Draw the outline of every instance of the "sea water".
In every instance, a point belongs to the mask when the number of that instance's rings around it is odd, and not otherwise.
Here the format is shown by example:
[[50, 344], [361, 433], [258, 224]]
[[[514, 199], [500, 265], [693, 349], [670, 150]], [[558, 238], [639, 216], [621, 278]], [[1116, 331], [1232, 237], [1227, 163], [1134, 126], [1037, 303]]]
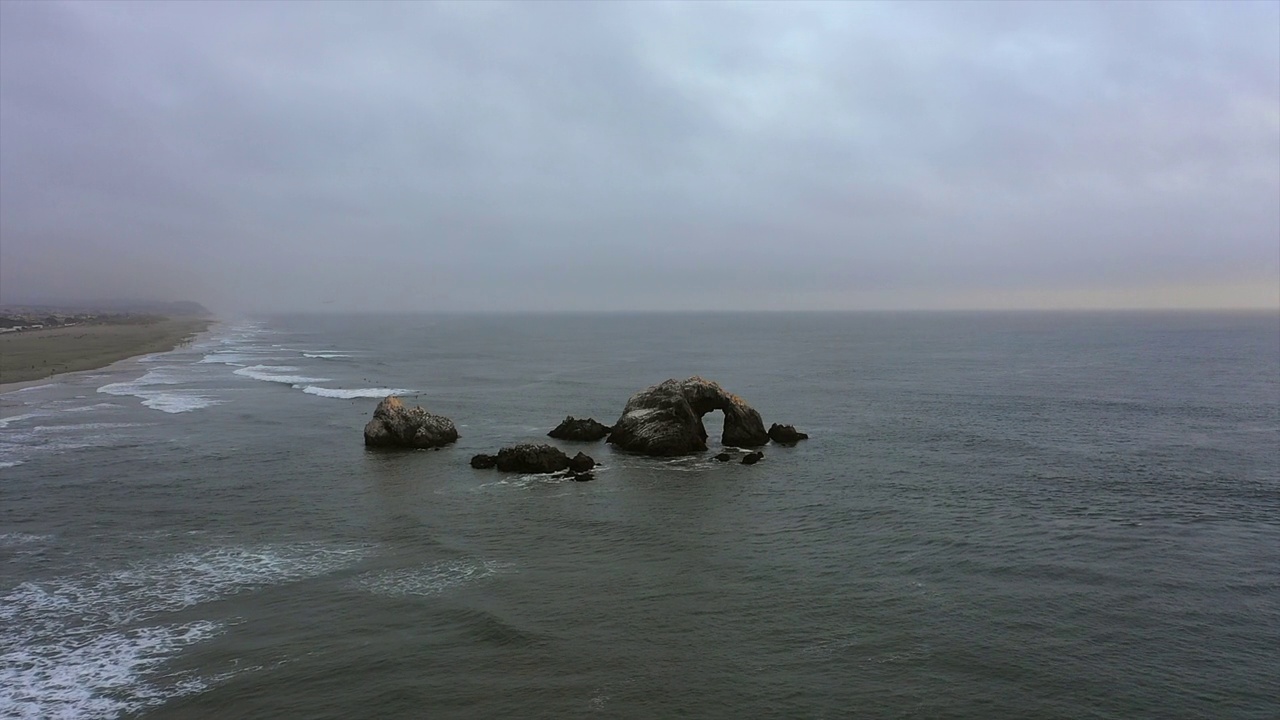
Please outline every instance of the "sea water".
[[[269, 317], [222, 322], [186, 347], [0, 396], [0, 717], [191, 718], [581, 717], [1278, 718], [1280, 704], [1280, 318], [1273, 314], [901, 314], [852, 314]], [[593, 483], [470, 469], [469, 456], [521, 441], [538, 441], [567, 414], [613, 423], [631, 393], [665, 379], [699, 374], [744, 397], [770, 422], [793, 423], [812, 438], [792, 448], [768, 446], [761, 464], [716, 463], [718, 412], [707, 416], [709, 453], [660, 460], [623, 454], [604, 444], [561, 444], [600, 462]], [[462, 438], [442, 451], [366, 452], [360, 433], [378, 399], [392, 392], [455, 420]]]

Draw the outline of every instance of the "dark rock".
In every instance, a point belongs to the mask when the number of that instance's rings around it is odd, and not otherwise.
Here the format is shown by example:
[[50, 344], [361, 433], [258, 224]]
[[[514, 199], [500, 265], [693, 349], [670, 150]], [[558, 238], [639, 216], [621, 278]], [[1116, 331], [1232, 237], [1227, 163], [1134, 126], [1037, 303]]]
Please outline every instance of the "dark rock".
[[496, 456], [496, 466], [498, 470], [505, 472], [538, 473], [549, 473], [563, 471], [570, 467], [571, 460], [564, 452], [554, 446], [543, 444], [522, 444], [501, 449]]
[[728, 462], [732, 457], [731, 453], [726, 452], [722, 452], [713, 457], [714, 459], [721, 462]]
[[761, 452], [752, 452], [747, 454], [742, 458], [741, 463], [744, 464], [751, 465], [755, 464], [764, 458], [764, 454]]
[[471, 467], [475, 469], [490, 469], [495, 467], [497, 463], [496, 456], [484, 454], [477, 454], [471, 458], [470, 463]]
[[591, 418], [579, 420], [572, 416], [568, 416], [559, 425], [548, 433], [550, 437], [563, 440], [593, 442], [603, 439], [610, 433], [611, 428], [602, 424]]
[[364, 428], [365, 445], [370, 447], [435, 448], [454, 442], [459, 438], [453, 422], [449, 418], [432, 414], [420, 407], [407, 408], [396, 396], [388, 396], [378, 404], [370, 421]]
[[808, 435], [797, 431], [793, 425], [781, 425], [776, 423], [771, 425], [768, 434], [769, 438], [775, 443], [787, 445], [792, 445], [801, 440], [808, 439]]
[[743, 447], [756, 447], [766, 444], [769, 438], [759, 413], [739, 397], [727, 392], [716, 383], [697, 377], [692, 377], [683, 381], [672, 379], [638, 392], [629, 399], [622, 414], [608, 438], [608, 442], [630, 451], [656, 456], [672, 456], [706, 450], [707, 433], [700, 418], [708, 412], [721, 409], [725, 417], [722, 444]]
[[569, 477], [576, 482], [585, 482], [595, 480], [593, 473], [589, 472], [577, 472], [579, 473], [574, 473]]
[[569, 462], [569, 469], [576, 473], [581, 473], [590, 471], [596, 464], [593, 458], [579, 451]]

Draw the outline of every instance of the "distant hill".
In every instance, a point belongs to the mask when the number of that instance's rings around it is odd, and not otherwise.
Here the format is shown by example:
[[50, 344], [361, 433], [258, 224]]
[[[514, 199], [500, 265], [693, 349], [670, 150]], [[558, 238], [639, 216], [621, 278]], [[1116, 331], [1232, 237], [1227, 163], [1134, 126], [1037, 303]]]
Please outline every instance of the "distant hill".
[[2, 309], [29, 312], [54, 312], [68, 314], [101, 313], [147, 315], [158, 315], [170, 317], [210, 317], [210, 311], [199, 303], [192, 301], [167, 301], [117, 300], [98, 300], [10, 303], [5, 303]]

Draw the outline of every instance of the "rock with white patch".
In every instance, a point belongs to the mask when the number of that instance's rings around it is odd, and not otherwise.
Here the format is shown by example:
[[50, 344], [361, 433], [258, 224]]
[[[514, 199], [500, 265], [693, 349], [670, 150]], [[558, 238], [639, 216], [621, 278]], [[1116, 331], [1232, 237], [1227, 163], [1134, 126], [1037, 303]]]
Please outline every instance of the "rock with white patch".
[[719, 409], [724, 415], [723, 445], [742, 447], [757, 447], [767, 443], [769, 438], [759, 413], [741, 398], [726, 391], [716, 383], [699, 377], [692, 377], [685, 380], [672, 379], [638, 392], [629, 399], [620, 418], [614, 425], [607, 442], [622, 449], [654, 456], [674, 456], [706, 450], [707, 433], [701, 419], [708, 412]]
[[364, 433], [365, 445], [369, 447], [402, 448], [436, 448], [455, 442], [458, 438], [456, 427], [449, 418], [430, 413], [421, 407], [407, 408], [397, 396], [389, 395], [379, 403], [370, 422], [365, 426]]

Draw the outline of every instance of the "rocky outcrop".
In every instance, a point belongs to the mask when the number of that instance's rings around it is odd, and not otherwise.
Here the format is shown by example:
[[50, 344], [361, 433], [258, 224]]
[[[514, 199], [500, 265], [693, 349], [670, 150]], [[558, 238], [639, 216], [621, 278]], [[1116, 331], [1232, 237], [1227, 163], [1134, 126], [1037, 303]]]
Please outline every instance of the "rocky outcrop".
[[593, 458], [579, 451], [574, 457], [569, 460], [569, 469], [575, 473], [586, 473], [593, 469], [596, 464]]
[[371, 447], [420, 448], [437, 448], [456, 441], [459, 437], [454, 423], [448, 418], [430, 413], [421, 407], [408, 408], [396, 396], [388, 396], [378, 404], [371, 419], [364, 429], [365, 446]]
[[470, 463], [471, 467], [475, 469], [490, 469], [496, 467], [497, 459], [494, 455], [478, 454], [471, 458]]
[[603, 439], [610, 433], [611, 428], [602, 424], [591, 418], [579, 420], [572, 416], [568, 416], [558, 426], [549, 432], [548, 436], [553, 438], [572, 441], [593, 442]]
[[708, 412], [719, 409], [724, 415], [723, 445], [742, 447], [756, 447], [766, 444], [769, 438], [759, 413], [739, 397], [727, 392], [716, 383], [699, 377], [692, 377], [685, 380], [672, 379], [638, 392], [630, 398], [608, 438], [608, 442], [626, 450], [656, 456], [672, 456], [706, 450], [707, 433], [700, 418]]
[[561, 449], [545, 444], [521, 444], [515, 446], [501, 449], [496, 456], [496, 466], [499, 471], [529, 473], [551, 473], [567, 470], [576, 464], [585, 471], [594, 466], [594, 460], [579, 452], [579, 456], [571, 460]]
[[797, 431], [793, 425], [781, 425], [776, 423], [771, 425], [768, 431], [769, 438], [775, 443], [785, 445], [793, 445], [800, 440], [808, 439], [808, 435]]

